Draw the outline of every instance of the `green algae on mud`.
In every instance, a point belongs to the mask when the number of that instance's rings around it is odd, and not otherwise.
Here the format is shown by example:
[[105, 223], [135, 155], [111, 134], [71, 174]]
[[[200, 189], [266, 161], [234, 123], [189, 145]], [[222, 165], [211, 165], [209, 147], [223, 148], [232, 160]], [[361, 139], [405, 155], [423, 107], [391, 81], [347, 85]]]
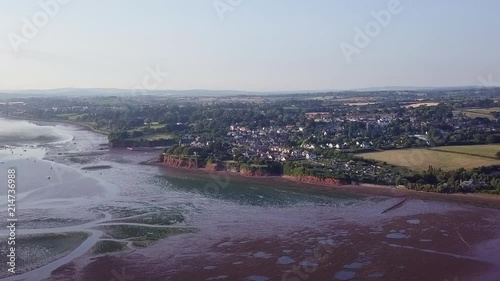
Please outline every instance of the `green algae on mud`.
[[93, 209], [93, 210], [97, 211], [101, 210], [109, 213], [112, 215], [113, 219], [126, 219], [126, 218], [134, 216], [143, 215], [153, 212], [157, 212], [161, 210], [161, 208], [157, 207], [146, 207], [136, 208], [130, 207], [108, 206], [103, 206], [103, 207]]
[[155, 241], [175, 235], [185, 234], [192, 233], [196, 232], [197, 230], [193, 228], [181, 227], [150, 227], [146, 226], [124, 225], [109, 225], [105, 226], [100, 226], [96, 228], [101, 230], [114, 239], [126, 239], [129, 241]]
[[111, 214], [113, 218], [113, 221], [121, 223], [134, 223], [154, 225], [172, 225], [178, 223], [182, 223], [186, 221], [185, 213], [189, 211], [184, 208], [179, 206], [174, 206], [170, 207], [142, 207], [138, 208], [128, 207], [111, 207], [99, 208]]
[[173, 224], [185, 222], [185, 218], [182, 213], [178, 210], [174, 210], [170, 211], [162, 211], [155, 213], [149, 213], [137, 216], [132, 218], [128, 218], [120, 219], [119, 222], [128, 223], [137, 223], [153, 225], [173, 225]]
[[[16, 240], [16, 245], [20, 245], [16, 249], [16, 272], [22, 272], [40, 267], [58, 259], [66, 255], [75, 249], [89, 237], [89, 234], [85, 232], [72, 232], [70, 233], [47, 234], [25, 235], [19, 235]], [[4, 273], [7, 273], [6, 267], [7, 263], [1, 263], [0, 268], [1, 271], [0, 278], [5, 277]], [[2, 256], [4, 256], [3, 249], [1, 251]]]
[[127, 248], [127, 242], [114, 241], [108, 240], [103, 240], [99, 241], [94, 245], [90, 251], [92, 254], [96, 255], [109, 253], [121, 251]]

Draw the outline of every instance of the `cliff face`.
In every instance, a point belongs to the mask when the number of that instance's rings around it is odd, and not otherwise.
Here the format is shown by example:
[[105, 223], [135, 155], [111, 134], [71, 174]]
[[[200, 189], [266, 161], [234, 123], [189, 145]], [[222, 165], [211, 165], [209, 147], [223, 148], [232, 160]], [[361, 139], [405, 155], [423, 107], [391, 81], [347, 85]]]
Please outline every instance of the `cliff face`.
[[259, 170], [253, 170], [245, 169], [241, 169], [239, 173], [244, 176], [252, 176], [259, 177], [272, 176], [272, 174]]
[[[205, 168], [210, 171], [228, 171], [241, 174], [241, 175], [251, 177], [258, 177], [281, 176], [281, 174], [274, 174], [261, 169], [245, 168], [238, 169], [238, 168], [230, 166], [229, 168], [221, 162], [215, 163], [206, 164], [201, 162], [199, 163], [191, 159], [186, 159], [179, 157], [162, 155], [159, 159], [160, 162], [166, 166], [175, 167], [187, 168], [192, 169]], [[322, 179], [312, 176], [282, 176], [285, 178], [296, 181], [313, 184], [318, 184], [334, 186], [339, 186], [345, 183], [341, 181], [336, 179], [327, 178], [329, 179]]]
[[325, 179], [321, 179], [316, 177], [310, 176], [284, 176], [284, 177], [292, 180], [297, 181], [314, 184], [325, 184], [335, 186], [339, 186], [343, 184], [343, 182], [339, 180], [330, 178]]
[[166, 156], [161, 156], [160, 161], [164, 164], [168, 166], [176, 167], [191, 168], [204, 168], [194, 161], [190, 159], [184, 159], [176, 157]]
[[241, 174], [241, 175], [248, 176], [262, 177], [269, 176], [273, 176], [273, 174], [257, 169], [241, 169], [233, 167], [228, 167], [220, 162], [207, 164], [203, 163], [197, 163], [191, 159], [185, 159], [180, 157], [164, 155], [160, 155], [159, 162], [167, 166], [174, 167], [179, 167], [193, 169], [201, 168], [205, 168], [210, 171], [228, 171]]
[[210, 164], [206, 164], [206, 167], [205, 168], [211, 171], [225, 171], [226, 169], [223, 164], [217, 163], [212, 163]]

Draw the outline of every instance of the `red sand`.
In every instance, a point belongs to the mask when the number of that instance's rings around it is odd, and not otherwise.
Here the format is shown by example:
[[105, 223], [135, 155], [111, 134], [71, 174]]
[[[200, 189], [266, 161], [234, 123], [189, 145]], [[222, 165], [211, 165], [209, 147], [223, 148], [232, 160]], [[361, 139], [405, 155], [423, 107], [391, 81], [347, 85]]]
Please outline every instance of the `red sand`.
[[[424, 209], [441, 204], [412, 201], [384, 215], [378, 213], [383, 206], [371, 205], [375, 210], [364, 219], [356, 220], [363, 212], [349, 216], [350, 210], [322, 209], [311, 209], [312, 213], [296, 219], [302, 224], [272, 223], [263, 218], [264, 226], [254, 222], [238, 224], [223, 224], [204, 229], [200, 233], [174, 237], [161, 241], [149, 248], [79, 261], [58, 269], [50, 280], [94, 280], [113, 281], [136, 280], [247, 280], [252, 276], [261, 276], [274, 280], [342, 280], [334, 277], [344, 277], [350, 272], [356, 274], [351, 280], [451, 280], [465, 281], [474, 280], [497, 281], [500, 274], [500, 212], [496, 210], [466, 206], [440, 210], [434, 213]], [[318, 221], [307, 221], [308, 216], [318, 216]], [[292, 222], [283, 216], [284, 221]], [[392, 236], [402, 239], [387, 238]]]

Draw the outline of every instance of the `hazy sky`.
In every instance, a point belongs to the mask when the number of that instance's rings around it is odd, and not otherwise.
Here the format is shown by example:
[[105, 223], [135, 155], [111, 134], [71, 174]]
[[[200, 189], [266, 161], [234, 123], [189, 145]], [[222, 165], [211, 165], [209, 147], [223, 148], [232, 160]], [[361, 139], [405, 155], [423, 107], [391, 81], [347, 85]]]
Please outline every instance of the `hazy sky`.
[[[351, 0], [150, 0], [0, 0], [0, 89], [18, 89], [78, 87], [134, 88], [146, 84], [148, 88], [167, 89], [298, 90], [318, 90], [356, 88], [380, 86], [439, 86], [478, 85], [480, 77], [492, 76], [494, 81], [500, 81], [500, 0], [467, 1], [463, 0], [401, 0], [397, 8], [388, 9], [388, 5], [397, 5], [391, 0], [357, 1]], [[369, 42], [355, 42], [356, 28], [364, 31], [367, 25], [373, 36]], [[55, 2], [69, 2], [49, 9], [48, 23], [44, 24], [44, 10], [39, 3]], [[375, 24], [372, 10], [391, 14], [391, 20]], [[24, 17], [33, 23], [33, 15], [38, 16], [36, 24], [40, 27], [37, 32], [26, 32]], [[155, 79], [149, 79], [148, 66], [168, 75], [162, 74]], [[341, 48], [342, 43], [353, 51], [348, 60]]]

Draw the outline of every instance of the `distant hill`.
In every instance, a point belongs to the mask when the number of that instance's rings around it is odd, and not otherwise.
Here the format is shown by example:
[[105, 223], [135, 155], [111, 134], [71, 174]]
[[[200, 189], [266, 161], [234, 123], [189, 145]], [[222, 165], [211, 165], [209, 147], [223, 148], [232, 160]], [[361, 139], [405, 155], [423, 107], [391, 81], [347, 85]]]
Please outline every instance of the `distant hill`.
[[289, 91], [261, 91], [221, 90], [205, 90], [201, 89], [183, 90], [133, 90], [109, 88], [66, 88], [52, 89], [12, 90], [4, 90], [0, 91], [0, 98], [14, 98], [22, 95], [23, 97], [36, 96], [116, 96], [150, 95], [161, 96], [190, 96], [194, 97], [207, 96], [227, 96], [250, 95], [264, 95], [295, 94], [312, 94], [332, 92], [365, 92], [388, 91], [414, 91], [437, 90], [456, 90], [477, 89], [478, 86], [439, 87], [412, 87], [388, 86], [386, 87], [375, 87], [346, 90], [311, 90]]
[[457, 86], [451, 87], [453, 86], [445, 87], [415, 87], [393, 86], [388, 86], [386, 87], [373, 87], [365, 88], [353, 89], [353, 91], [365, 92], [382, 91], [415, 91], [436, 90], [461, 90], [472, 89], [476, 89], [480, 86]]
[[205, 90], [201, 89], [185, 90], [132, 90], [108, 88], [62, 88], [58, 89], [54, 89], [42, 90], [38, 89], [28, 90], [4, 90], [0, 93], [0, 97], [10, 96], [9, 97], [22, 95], [25, 96], [106, 96], [115, 95], [120, 96], [147, 95], [172, 96], [226, 96], [249, 95], [261, 95], [282, 94], [317, 93], [321, 91], [282, 91], [266, 92], [250, 91], [228, 90]]

